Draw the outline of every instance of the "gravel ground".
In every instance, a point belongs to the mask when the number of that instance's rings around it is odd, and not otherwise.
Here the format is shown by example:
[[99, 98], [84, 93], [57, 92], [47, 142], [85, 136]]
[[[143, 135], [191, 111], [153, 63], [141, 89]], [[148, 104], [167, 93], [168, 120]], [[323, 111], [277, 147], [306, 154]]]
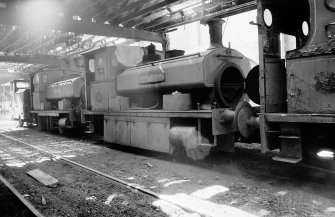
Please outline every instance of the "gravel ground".
[[1, 216], [4, 217], [31, 217], [35, 216], [30, 212], [30, 210], [26, 208], [12, 192], [1, 182], [0, 183], [0, 204]]
[[[238, 150], [233, 154], [213, 154], [207, 159], [201, 162], [175, 161], [169, 156], [157, 153], [120, 147], [115, 145], [70, 138], [66, 138], [25, 128], [11, 128], [6, 130], [5, 134], [19, 138], [49, 152], [59, 155], [137, 185], [142, 186], [160, 194], [166, 200], [181, 204], [185, 207], [210, 216], [245, 216], [249, 214], [257, 216], [335, 216], [335, 181], [334, 177], [325, 172], [272, 161], [270, 156], [256, 155], [252, 151]], [[41, 168], [60, 179], [64, 186], [59, 186], [57, 191], [63, 189], [53, 200], [60, 204], [53, 212], [61, 216], [66, 213], [61, 212], [66, 205], [73, 207], [80, 204], [86, 207], [85, 212], [90, 209], [96, 212], [101, 211], [99, 204], [103, 204], [108, 195], [119, 194], [128, 195], [124, 193], [115, 193], [108, 188], [104, 188], [104, 184], [100, 184], [99, 177], [93, 176], [87, 178], [83, 177], [84, 181], [75, 181], [71, 182], [75, 169], [70, 167], [67, 171], [62, 167], [58, 169], [51, 166], [52, 161], [38, 162], [43, 161], [43, 156], [36, 156], [32, 153], [21, 154], [22, 150], [9, 149], [8, 146], [1, 146], [0, 150], [14, 158], [6, 161], [6, 156], [0, 155], [2, 162], [11, 173], [19, 170], [26, 171], [31, 168]], [[148, 205], [143, 209], [136, 206], [127, 213], [122, 213], [126, 216], [134, 216], [138, 210], [138, 216], [145, 216], [147, 211], [152, 216], [163, 215], [161, 211], [170, 216], [181, 216], [189, 214], [179, 211], [172, 211], [162, 206], [162, 201], [152, 201], [144, 198]], [[9, 167], [14, 160], [20, 159], [24, 155], [31, 155], [31, 159], [23, 159], [13, 163], [21, 163], [21, 167]], [[29, 177], [21, 183], [36, 186], [36, 182]], [[100, 190], [83, 193], [83, 189], [91, 189], [92, 187]], [[65, 194], [68, 190], [68, 184], [73, 188], [73, 193]], [[93, 202], [85, 199], [94, 195], [97, 199]], [[122, 210], [122, 198], [121, 205], [109, 214]], [[47, 189], [40, 194], [56, 190], [55, 189]], [[65, 203], [68, 197], [72, 197], [73, 201]], [[84, 183], [82, 188], [78, 183]], [[76, 199], [81, 202], [76, 203]]]
[[101, 177], [80, 169], [77, 167], [59, 162], [48, 161], [38, 165], [39, 169], [51, 175], [60, 181], [57, 185], [52, 187], [47, 187], [37, 181], [31, 177], [26, 175], [25, 172], [36, 168], [37, 164], [31, 164], [20, 169], [14, 169], [2, 168], [1, 172], [16, 188], [20, 190], [31, 203], [46, 216], [167, 216], [152, 205], [154, 199], [138, 192], [134, 192], [118, 184], [112, 183], [108, 180]]

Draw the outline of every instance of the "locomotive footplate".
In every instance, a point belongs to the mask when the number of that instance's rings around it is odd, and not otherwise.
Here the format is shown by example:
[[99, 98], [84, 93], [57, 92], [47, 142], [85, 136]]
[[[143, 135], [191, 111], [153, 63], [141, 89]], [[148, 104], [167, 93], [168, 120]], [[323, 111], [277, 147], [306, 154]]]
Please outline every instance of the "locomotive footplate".
[[100, 111], [96, 111], [84, 110], [83, 113], [85, 115], [104, 115], [105, 112]]
[[153, 110], [124, 110], [126, 111], [109, 112], [105, 112], [104, 115], [107, 116], [130, 116], [153, 117], [164, 117], [189, 118], [212, 118], [212, 110], [198, 110], [178, 111], [173, 111]]
[[32, 111], [30, 111], [30, 113], [35, 114], [37, 114], [39, 116], [57, 116], [57, 117], [61, 114], [69, 114], [70, 112], [71, 111], [59, 110], [42, 110], [44, 111], [40, 110], [42, 111], [36, 110]]

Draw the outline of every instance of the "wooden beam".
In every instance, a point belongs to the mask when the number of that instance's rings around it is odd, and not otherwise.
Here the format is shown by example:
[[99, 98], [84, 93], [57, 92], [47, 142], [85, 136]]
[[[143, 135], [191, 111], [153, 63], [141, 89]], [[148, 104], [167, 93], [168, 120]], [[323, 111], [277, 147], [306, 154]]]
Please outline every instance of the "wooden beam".
[[[91, 17], [97, 21], [101, 20], [103, 21], [107, 21], [108, 19], [108, 14], [116, 14], [121, 15], [121, 13], [120, 11], [124, 9], [122, 8], [126, 8], [129, 3], [130, 0], [109, 0], [108, 2], [107, 0], [103, 6], [103, 9], [100, 10]], [[140, 3], [144, 4], [146, 3], [142, 0], [143, 2]], [[113, 25], [113, 23], [110, 24]], [[85, 14], [86, 16], [86, 13]]]
[[167, 18], [168, 19], [171, 15], [171, 10], [170, 12], [167, 8], [169, 7], [172, 7], [176, 5], [178, 5], [179, 10], [174, 10], [173, 13], [176, 13], [188, 8], [196, 5], [202, 3], [203, 0], [181, 0], [177, 2], [179, 3], [177, 4], [172, 4], [172, 3], [165, 9], [162, 7], [163, 10], [160, 10], [149, 15], [144, 17], [132, 19], [133, 20], [124, 21], [124, 26], [127, 27], [138, 26], [144, 24], [149, 23], [155, 20], [166, 16]]
[[2, 55], [4, 56], [0, 56], [0, 62], [9, 62], [18, 63], [35, 64], [39, 64], [54, 65], [65, 66], [67, 61], [59, 59], [57, 56], [47, 55], [33, 55], [35, 56], [29, 55]]
[[[109, 21], [110, 23], [115, 24], [123, 23], [134, 19], [137, 17], [144, 15], [161, 8], [172, 5], [174, 3], [179, 2], [179, 0], [164, 0], [164, 1], [151, 5], [148, 7], [143, 8], [143, 4], [141, 1], [131, 4], [128, 6], [122, 9], [117, 13], [120, 14], [127, 12], [126, 16], [115, 15], [113, 18], [112, 16], [111, 18], [109, 14], [108, 17], [110, 17]], [[131, 12], [133, 9], [133, 13]]]
[[11, 26], [1, 26], [2, 31], [3, 30], [5, 34], [1, 35], [0, 43], [0, 47], [2, 47], [2, 45], [6, 43], [8, 38], [9, 38], [13, 35], [11, 34], [14, 34], [16, 30]]
[[[85, 18], [82, 20], [91, 20], [93, 17], [97, 23], [102, 23], [106, 21], [107, 21], [107, 17], [101, 17], [100, 15], [105, 13], [105, 12], [114, 9], [112, 8], [117, 8], [120, 3], [120, 0], [93, 0], [95, 3], [91, 2], [92, 6], [83, 10], [81, 10], [77, 12], [70, 12], [70, 14], [77, 15], [78, 15], [82, 18]], [[75, 2], [74, 6], [76, 9], [78, 7], [76, 3]]]
[[[67, 16], [74, 15], [78, 15], [84, 20], [90, 19], [90, 11], [95, 8], [100, 6], [97, 5], [102, 1], [98, 0], [72, 0], [70, 1], [64, 1], [64, 8], [66, 12], [65, 13], [69, 15]], [[87, 14], [88, 15], [87, 17], [83, 16]]]
[[103, 24], [90, 22], [78, 21], [70, 19], [66, 19], [59, 17], [54, 17], [46, 22], [43, 22], [43, 20], [35, 20], [33, 21], [30, 19], [28, 14], [23, 14], [19, 11], [14, 10], [0, 9], [0, 24], [34, 27], [44, 28], [48, 29], [59, 30], [65, 32], [74, 32], [80, 34], [87, 34], [103, 36], [134, 39], [164, 43], [164, 39], [162, 34], [153, 32], [125, 28]]
[[207, 6], [214, 3], [210, 3], [201, 7], [205, 8], [209, 8], [209, 9], [201, 11], [201, 13], [197, 10], [193, 13], [188, 14], [178, 13], [171, 15], [170, 19], [163, 18], [159, 19], [147, 24], [139, 26], [139, 28], [144, 29], [150, 30], [161, 31], [189, 23], [197, 21], [206, 19], [206, 20], [214, 18], [221, 18], [237, 14], [256, 9], [256, 0], [250, 0], [249, 2], [238, 5], [231, 6], [227, 6], [218, 5], [212, 8]]
[[[159, 26], [165, 23], [172, 22], [176, 20], [185, 20], [185, 17], [187, 20], [187, 17], [192, 16], [193, 16], [194, 13], [199, 14], [200, 14], [201, 17], [203, 13], [206, 13], [206, 10], [220, 6], [225, 6], [225, 2], [216, 0], [217, 1], [215, 1], [208, 3], [199, 5], [193, 8], [192, 9], [187, 15], [185, 10], [178, 11], [174, 13], [169, 16], [165, 16], [158, 19], [143, 26], [141, 27], [148, 29], [156, 27], [154, 26]], [[227, 7], [229, 7], [229, 3], [228, 2]]]

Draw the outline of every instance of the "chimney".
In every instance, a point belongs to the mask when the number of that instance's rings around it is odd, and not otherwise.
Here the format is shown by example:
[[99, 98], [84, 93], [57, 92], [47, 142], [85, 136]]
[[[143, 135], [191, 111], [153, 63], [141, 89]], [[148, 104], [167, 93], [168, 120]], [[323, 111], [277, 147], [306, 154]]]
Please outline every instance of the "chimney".
[[210, 46], [209, 49], [214, 48], [223, 47], [222, 40], [222, 25], [224, 22], [223, 20], [219, 19], [212, 19], [214, 20], [210, 20], [206, 21], [206, 23], [209, 27], [210, 42]]

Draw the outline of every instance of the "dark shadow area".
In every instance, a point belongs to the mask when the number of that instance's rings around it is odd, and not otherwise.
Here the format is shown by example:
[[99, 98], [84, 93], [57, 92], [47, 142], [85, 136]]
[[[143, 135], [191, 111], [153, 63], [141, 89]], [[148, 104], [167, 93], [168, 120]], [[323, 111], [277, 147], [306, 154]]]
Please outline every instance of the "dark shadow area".
[[16, 216], [27, 217], [31, 217], [35, 216], [11, 191], [1, 182], [0, 183], [0, 204], [1, 216], [4, 217], [11, 217]]

